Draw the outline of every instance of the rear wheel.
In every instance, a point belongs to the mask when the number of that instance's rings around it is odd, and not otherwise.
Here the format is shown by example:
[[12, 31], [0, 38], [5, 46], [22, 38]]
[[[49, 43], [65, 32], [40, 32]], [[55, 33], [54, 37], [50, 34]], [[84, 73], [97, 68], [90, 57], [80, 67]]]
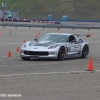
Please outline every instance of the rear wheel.
[[64, 60], [65, 56], [65, 47], [61, 47], [59, 50], [58, 56], [58, 60]]
[[30, 58], [20, 57], [24, 60], [30, 60]]
[[89, 53], [89, 49], [88, 45], [84, 45], [82, 52], [82, 58], [86, 58]]

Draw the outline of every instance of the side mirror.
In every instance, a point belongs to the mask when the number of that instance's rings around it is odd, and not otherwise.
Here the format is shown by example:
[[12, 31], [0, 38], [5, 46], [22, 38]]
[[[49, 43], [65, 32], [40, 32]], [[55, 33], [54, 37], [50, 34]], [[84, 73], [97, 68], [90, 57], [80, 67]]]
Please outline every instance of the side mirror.
[[82, 43], [83, 41], [83, 39], [79, 39], [78, 42]]
[[37, 41], [39, 40], [35, 38], [34, 40]]
[[76, 43], [78, 41], [74, 40], [70, 43]]

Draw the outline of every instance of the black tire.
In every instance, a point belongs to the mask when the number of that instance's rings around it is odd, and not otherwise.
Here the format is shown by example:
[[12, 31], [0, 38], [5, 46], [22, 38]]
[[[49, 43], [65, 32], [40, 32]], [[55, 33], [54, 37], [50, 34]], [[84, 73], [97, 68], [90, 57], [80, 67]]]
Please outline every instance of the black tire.
[[20, 57], [24, 60], [28, 60], [26, 61], [30, 60], [30, 58]]
[[88, 45], [84, 45], [82, 52], [82, 58], [86, 58], [89, 53], [89, 49]]
[[65, 51], [66, 53], [65, 47], [61, 47], [59, 50], [58, 55], [58, 60], [62, 60], [61, 61], [65, 59]]

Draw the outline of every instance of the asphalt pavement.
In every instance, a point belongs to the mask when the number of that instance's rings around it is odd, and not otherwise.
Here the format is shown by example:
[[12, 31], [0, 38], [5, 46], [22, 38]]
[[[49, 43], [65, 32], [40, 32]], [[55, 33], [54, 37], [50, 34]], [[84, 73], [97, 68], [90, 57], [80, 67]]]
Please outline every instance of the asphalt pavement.
[[[100, 52], [99, 54], [100, 48], [100, 31], [91, 29], [92, 30], [80, 29], [74, 29], [76, 30], [68, 29], [62, 29], [58, 30], [57, 28], [45, 28], [44, 30], [41, 28], [37, 28], [19, 27], [17, 29], [14, 27], [8, 27], [4, 28], [0, 27], [0, 34], [2, 34], [2, 36], [0, 36], [0, 100], [99, 100], [100, 96]], [[40, 32], [39, 38], [40, 37], [45, 34], [50, 32], [69, 33], [82, 33], [86, 34], [89, 33], [93, 34], [93, 38], [86, 38], [89, 40], [90, 44], [90, 52], [87, 58], [83, 59], [68, 59], [63, 61], [49, 60], [39, 60], [23, 61], [20, 57], [20, 53], [15, 51], [18, 46], [20, 48], [24, 40], [29, 41], [34, 40], [35, 37], [38, 32]], [[87, 70], [90, 58], [92, 58], [93, 62], [93, 67], [96, 71], [85, 71]], [[8, 58], [8, 51], [10, 50], [12, 56]]]

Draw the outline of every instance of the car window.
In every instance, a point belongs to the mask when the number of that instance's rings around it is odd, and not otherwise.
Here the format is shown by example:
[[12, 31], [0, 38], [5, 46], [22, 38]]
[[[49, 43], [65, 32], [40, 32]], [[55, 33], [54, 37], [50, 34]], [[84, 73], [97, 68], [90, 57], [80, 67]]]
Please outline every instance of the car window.
[[46, 35], [40, 38], [39, 41], [51, 41], [60, 43], [61, 42], [66, 42], [67, 40], [67, 36], [65, 35], [59, 35], [53, 34], [49, 34], [47, 35]]
[[73, 40], [77, 40], [76, 39], [72, 34], [70, 37], [69, 35], [69, 42], [72, 42]]

